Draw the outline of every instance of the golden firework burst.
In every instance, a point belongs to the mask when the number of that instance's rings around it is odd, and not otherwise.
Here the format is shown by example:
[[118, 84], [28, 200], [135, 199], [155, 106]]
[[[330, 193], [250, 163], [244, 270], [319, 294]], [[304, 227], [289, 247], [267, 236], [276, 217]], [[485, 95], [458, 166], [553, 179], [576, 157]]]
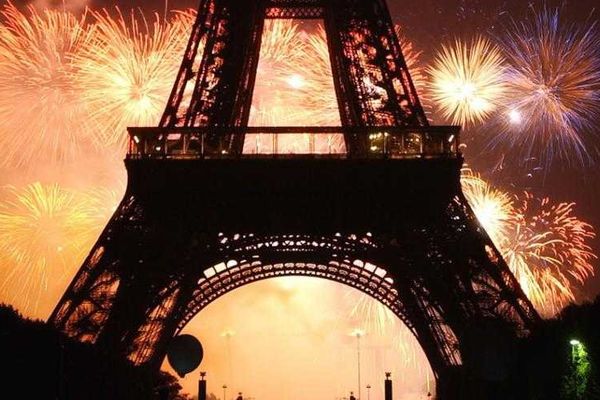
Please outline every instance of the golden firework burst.
[[117, 18], [113, 18], [106, 10], [92, 13], [95, 24], [91, 44], [80, 51], [73, 59], [77, 69], [76, 82], [82, 94], [82, 99], [90, 111], [90, 117], [103, 129], [99, 139], [102, 146], [118, 144], [122, 150], [127, 137], [126, 128], [130, 126], [152, 126], [157, 125], [172, 87], [174, 77], [176, 76], [187, 41], [187, 32], [191, 27], [195, 12], [179, 12], [171, 21], [166, 21], [155, 13], [153, 24], [149, 25], [144, 15], [132, 11], [127, 19], [117, 8]]
[[3, 279], [0, 284], [2, 296], [20, 309], [38, 316], [49, 311], [45, 303], [42, 310], [40, 304], [47, 294], [56, 296], [56, 290], [49, 289], [62, 288], [78, 267], [101, 229], [98, 225], [89, 203], [91, 199], [84, 193], [67, 190], [55, 184], [49, 185], [34, 183], [21, 188], [10, 186], [3, 189], [0, 204], [0, 263]]
[[505, 84], [503, 78], [504, 66], [503, 68], [504, 59], [499, 48], [494, 45], [487, 39], [480, 37], [470, 42], [465, 42], [458, 40], [451, 46], [443, 46], [441, 51], [437, 56], [432, 67], [428, 69], [431, 79], [430, 91], [432, 99], [445, 117], [455, 124], [467, 125], [486, 120], [497, 108], [505, 89]]

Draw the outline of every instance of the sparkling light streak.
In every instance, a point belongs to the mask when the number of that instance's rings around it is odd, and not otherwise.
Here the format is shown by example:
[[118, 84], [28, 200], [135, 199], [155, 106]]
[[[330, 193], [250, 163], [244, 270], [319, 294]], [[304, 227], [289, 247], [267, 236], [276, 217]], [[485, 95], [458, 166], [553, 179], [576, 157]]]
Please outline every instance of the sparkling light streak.
[[465, 168], [462, 172], [461, 182], [463, 191], [477, 218], [486, 230], [491, 239], [497, 246], [501, 246], [506, 242], [508, 233], [514, 212], [513, 199], [511, 195], [495, 188], [470, 169]]
[[[300, 126], [305, 125], [326, 126], [337, 126], [341, 124], [335, 95], [325, 32], [321, 25], [313, 24], [312, 33], [302, 29], [298, 22], [289, 20], [266, 21], [253, 101], [253, 107], [250, 117], [250, 125], [259, 126]], [[244, 153], [269, 153], [273, 152], [286, 153], [341, 153], [345, 151], [342, 135], [303, 135], [249, 135], [246, 140]]]

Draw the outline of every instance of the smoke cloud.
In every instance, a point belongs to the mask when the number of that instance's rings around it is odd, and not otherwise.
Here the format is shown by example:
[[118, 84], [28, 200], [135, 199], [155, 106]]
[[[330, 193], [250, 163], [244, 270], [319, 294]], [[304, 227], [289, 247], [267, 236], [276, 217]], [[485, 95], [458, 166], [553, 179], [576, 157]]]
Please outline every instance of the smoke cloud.
[[87, 6], [91, 4], [91, 0], [36, 0], [29, 3], [40, 9], [58, 9], [70, 11], [75, 12], [81, 11]]

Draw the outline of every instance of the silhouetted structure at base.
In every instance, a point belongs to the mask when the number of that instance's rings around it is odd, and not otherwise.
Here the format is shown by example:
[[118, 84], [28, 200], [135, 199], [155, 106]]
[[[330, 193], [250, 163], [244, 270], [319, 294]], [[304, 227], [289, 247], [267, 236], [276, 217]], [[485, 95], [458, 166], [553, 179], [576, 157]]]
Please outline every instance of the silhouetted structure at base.
[[[309, 276], [332, 280], [357, 288], [386, 304], [409, 327], [423, 348], [436, 375], [438, 399], [484, 399], [488, 390], [505, 384], [511, 360], [506, 358], [514, 337], [525, 333], [539, 318], [491, 241], [479, 224], [461, 192], [458, 127], [429, 127], [407, 67], [384, 0], [202, 0], [187, 50], [161, 123], [158, 128], [133, 128], [126, 163], [129, 179], [125, 197], [49, 320], [74, 340], [85, 341], [142, 371], [158, 371], [170, 339], [209, 303], [238, 287], [258, 280], [282, 276]], [[326, 29], [342, 127], [247, 127], [265, 18], [322, 18]], [[275, 154], [243, 152], [246, 134], [309, 134], [316, 139], [338, 135], [344, 138], [344, 154]]]
[[392, 381], [390, 377], [391, 373], [386, 373], [386, 378], [384, 382], [384, 399], [387, 400], [393, 400], [393, 390]]

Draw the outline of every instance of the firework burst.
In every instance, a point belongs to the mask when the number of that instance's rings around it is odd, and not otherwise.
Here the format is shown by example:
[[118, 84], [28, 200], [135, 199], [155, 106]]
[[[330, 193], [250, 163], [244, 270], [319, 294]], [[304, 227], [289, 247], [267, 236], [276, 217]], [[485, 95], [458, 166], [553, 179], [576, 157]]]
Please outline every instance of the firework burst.
[[107, 11], [94, 12], [95, 26], [92, 45], [86, 47], [74, 57], [78, 72], [76, 79], [83, 96], [83, 100], [90, 110], [90, 116], [103, 129], [100, 138], [102, 145], [122, 145], [126, 140], [126, 127], [131, 126], [152, 126], [158, 123], [178, 69], [188, 36], [185, 32], [191, 27], [195, 12], [179, 12], [172, 21], [166, 22], [155, 13], [152, 27], [142, 14], [131, 13], [128, 19], [117, 9], [118, 18], [111, 17]]
[[564, 203], [554, 204], [547, 198], [537, 198], [526, 192], [522, 198], [517, 198], [514, 216], [505, 244], [501, 248], [504, 256], [524, 291], [543, 315], [552, 316], [568, 303], [576, 300], [576, 287], [581, 285], [595, 272], [591, 262], [596, 258], [588, 243], [595, 235], [593, 227], [574, 216], [573, 203]]
[[83, 193], [66, 190], [57, 185], [48, 185], [33, 183], [23, 188], [9, 187], [4, 188], [0, 205], [0, 266], [3, 278], [0, 286], [4, 299], [18, 305], [20, 309], [36, 314], [41, 300], [50, 287], [55, 287], [65, 283], [82, 261], [98, 233], [98, 225], [89, 203], [91, 198]]
[[505, 87], [503, 80], [504, 60], [500, 50], [485, 38], [480, 37], [468, 43], [457, 40], [452, 46], [443, 46], [434, 63], [428, 70], [431, 77], [431, 97], [443, 114], [444, 118], [449, 119], [455, 124], [467, 125], [486, 120], [498, 106]]
[[0, 160], [0, 166], [16, 168], [33, 165], [32, 160], [53, 162], [62, 162], [72, 159], [95, 132], [95, 126], [88, 121], [87, 114], [76, 89], [74, 79], [76, 71], [71, 58], [80, 54], [88, 45], [91, 33], [87, 20], [87, 13], [78, 18], [68, 12], [49, 10], [39, 12], [32, 6], [22, 13], [11, 3], [7, 3], [0, 12], [0, 145], [3, 150]]
[[478, 220], [484, 228], [496, 246], [501, 246], [506, 242], [509, 228], [514, 214], [513, 199], [511, 195], [495, 188], [470, 169], [465, 168], [462, 172], [461, 181], [463, 192], [474, 212]]
[[507, 78], [505, 128], [497, 141], [518, 145], [523, 156], [538, 156], [549, 161], [554, 155], [566, 160], [578, 159], [584, 162], [588, 156], [582, 135], [586, 129], [594, 125], [600, 115], [600, 38], [595, 24], [587, 27], [562, 24], [558, 11], [543, 10], [528, 21], [521, 23], [513, 22], [508, 31], [500, 39], [508, 63]]
[[593, 227], [574, 216], [574, 203], [553, 203], [547, 198], [538, 198], [527, 192], [520, 199], [495, 188], [468, 169], [463, 172], [462, 181], [463, 191], [479, 221], [501, 253], [526, 294], [540, 313], [545, 316], [552, 316], [568, 303], [576, 300], [577, 291], [594, 272], [592, 261], [596, 258], [588, 243], [595, 235]]

